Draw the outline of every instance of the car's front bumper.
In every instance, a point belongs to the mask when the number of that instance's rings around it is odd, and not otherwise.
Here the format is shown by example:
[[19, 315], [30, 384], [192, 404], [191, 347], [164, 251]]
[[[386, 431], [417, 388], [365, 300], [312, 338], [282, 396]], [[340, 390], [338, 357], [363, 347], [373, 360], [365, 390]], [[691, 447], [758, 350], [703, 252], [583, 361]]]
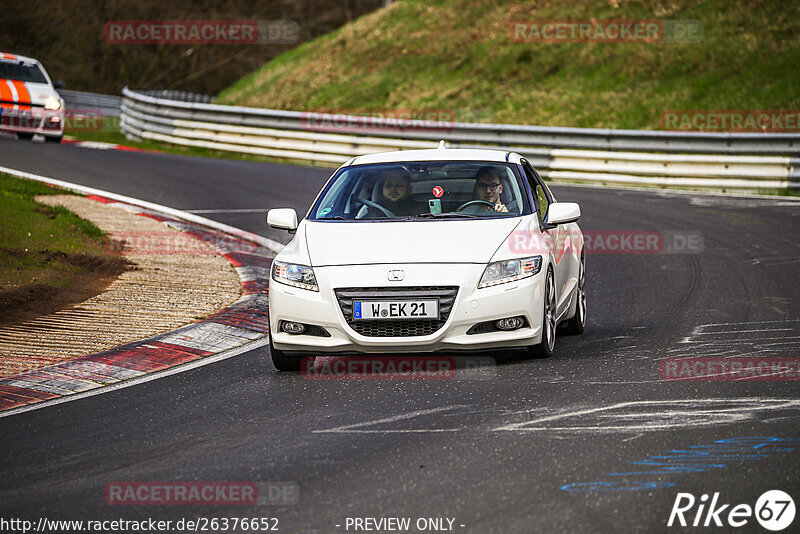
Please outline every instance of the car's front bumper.
[[[528, 346], [538, 343], [541, 338], [543, 273], [522, 280], [481, 289], [476, 288], [485, 268], [483, 264], [394, 264], [386, 265], [319, 267], [314, 268], [320, 291], [316, 292], [291, 287], [271, 280], [269, 294], [270, 326], [274, 346], [279, 350], [315, 353], [360, 352], [367, 353], [426, 352], [441, 350], [473, 350]], [[420, 287], [459, 286], [452, 310], [443, 326], [430, 335], [401, 337], [377, 337], [361, 335], [349, 326], [334, 291], [339, 288]], [[466, 334], [475, 324], [521, 315], [527, 322], [526, 326], [513, 331], [494, 331], [477, 334]], [[280, 321], [295, 321], [324, 328], [331, 336], [293, 335], [279, 330]], [[403, 269], [406, 278], [400, 282], [387, 282], [387, 275], [389, 270]]]
[[57, 110], [47, 110], [41, 107], [35, 106], [30, 106], [30, 109], [16, 109], [5, 107], [0, 110], [0, 130], [7, 131], [30, 134], [39, 134], [51, 137], [59, 137], [63, 136], [65, 124], [65, 114], [63, 106]]

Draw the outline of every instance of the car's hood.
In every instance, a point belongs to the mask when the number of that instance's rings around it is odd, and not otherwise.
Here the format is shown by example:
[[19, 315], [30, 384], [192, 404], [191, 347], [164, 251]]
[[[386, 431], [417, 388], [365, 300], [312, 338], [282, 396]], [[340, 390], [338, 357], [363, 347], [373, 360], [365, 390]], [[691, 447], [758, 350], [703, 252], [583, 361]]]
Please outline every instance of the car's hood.
[[21, 105], [30, 104], [42, 106], [46, 103], [51, 95], [58, 100], [60, 97], [56, 91], [49, 85], [44, 83], [22, 82], [0, 78], [0, 92], [3, 102], [7, 100]]
[[312, 266], [325, 266], [386, 263], [487, 263], [498, 248], [522, 219], [516, 218], [446, 221], [384, 222], [329, 222], [307, 221], [304, 225], [309, 254]]

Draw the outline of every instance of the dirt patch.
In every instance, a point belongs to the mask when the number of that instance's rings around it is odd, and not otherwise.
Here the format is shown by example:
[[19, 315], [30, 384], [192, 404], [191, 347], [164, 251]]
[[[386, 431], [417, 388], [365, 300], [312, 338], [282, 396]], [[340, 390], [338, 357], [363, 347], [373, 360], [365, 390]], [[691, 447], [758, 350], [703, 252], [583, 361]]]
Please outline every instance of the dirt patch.
[[[40, 259], [53, 266], [53, 269], [40, 272], [39, 279], [23, 286], [0, 289], [0, 325], [8, 325], [23, 322], [29, 319], [68, 308], [103, 292], [121, 274], [127, 270], [136, 269], [135, 265], [123, 257], [103, 257], [80, 253], [69, 254], [58, 251], [23, 252], [16, 250], [0, 249], [0, 253], [9, 254], [20, 257], [37, 255]], [[74, 274], [65, 280], [62, 270], [71, 266]]]

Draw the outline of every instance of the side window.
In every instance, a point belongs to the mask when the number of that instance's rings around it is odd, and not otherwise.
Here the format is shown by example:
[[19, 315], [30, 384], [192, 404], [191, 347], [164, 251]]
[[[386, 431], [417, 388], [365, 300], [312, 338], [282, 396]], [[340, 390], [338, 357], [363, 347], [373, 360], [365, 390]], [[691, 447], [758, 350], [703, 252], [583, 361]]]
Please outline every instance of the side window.
[[535, 206], [539, 215], [540, 223], [545, 220], [550, 202], [547, 192], [535, 173], [527, 161], [523, 161], [523, 168], [531, 190], [533, 193]]
[[542, 185], [538, 184], [537, 183], [535, 191], [535, 198], [540, 216], [540, 222], [545, 220], [549, 204], [547, 196]]

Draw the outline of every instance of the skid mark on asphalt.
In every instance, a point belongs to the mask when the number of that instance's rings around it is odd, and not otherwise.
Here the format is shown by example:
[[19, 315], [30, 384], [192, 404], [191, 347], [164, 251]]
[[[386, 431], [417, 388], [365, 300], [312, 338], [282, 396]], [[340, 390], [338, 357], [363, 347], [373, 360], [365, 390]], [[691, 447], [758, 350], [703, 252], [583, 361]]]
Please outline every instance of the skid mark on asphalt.
[[[557, 410], [538, 408], [509, 411], [491, 410], [477, 411], [465, 405], [454, 405], [437, 408], [411, 411], [393, 416], [318, 430], [313, 433], [406, 434], [457, 432], [463, 431], [510, 432], [522, 433], [533, 432], [544, 432], [556, 434], [593, 433], [601, 432], [637, 434], [634, 439], [646, 432], [662, 431], [732, 424], [773, 422], [800, 416], [800, 400], [773, 398], [707, 398], [703, 399], [622, 402], [606, 406], [568, 410]], [[467, 424], [468, 418], [477, 424]]]

